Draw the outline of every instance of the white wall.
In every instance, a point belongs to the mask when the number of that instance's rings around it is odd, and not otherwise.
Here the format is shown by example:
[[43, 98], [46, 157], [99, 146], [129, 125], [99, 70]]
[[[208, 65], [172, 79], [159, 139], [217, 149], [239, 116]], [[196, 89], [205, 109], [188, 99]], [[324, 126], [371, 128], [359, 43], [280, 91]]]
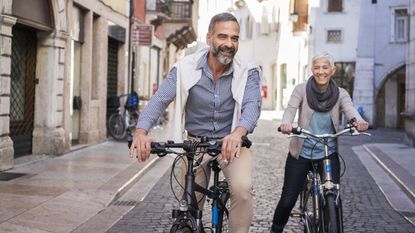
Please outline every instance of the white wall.
[[[309, 58], [310, 62], [314, 55], [322, 51], [325, 51], [329, 53], [334, 57], [335, 61], [352, 62], [356, 60], [356, 54], [358, 35], [358, 30], [360, 11], [360, 0], [351, 0], [343, 1], [343, 12], [327, 12], [328, 4], [328, 0], [309, 0], [309, 23], [310, 27], [309, 32]], [[327, 30], [342, 30], [342, 41], [338, 43], [331, 43], [327, 41]]]

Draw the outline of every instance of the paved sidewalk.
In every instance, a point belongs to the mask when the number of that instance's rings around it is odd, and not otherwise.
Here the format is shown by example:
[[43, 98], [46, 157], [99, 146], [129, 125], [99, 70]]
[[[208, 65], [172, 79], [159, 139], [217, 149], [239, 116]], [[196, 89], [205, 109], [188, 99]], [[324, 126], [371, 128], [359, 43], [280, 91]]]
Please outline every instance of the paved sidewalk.
[[[33, 233], [58, 232], [73, 232], [77, 229], [81, 232], [91, 232], [87, 230], [82, 230], [85, 223], [92, 220], [132, 186], [148, 169], [156, 164], [158, 158], [154, 156], [144, 163], [139, 163], [128, 156], [128, 150], [126, 142], [120, 142], [109, 140], [102, 143], [86, 147], [55, 158], [44, 156], [35, 161], [27, 162], [17, 165], [12, 169], [2, 173], [0, 181], [0, 232]], [[127, 207], [121, 207], [106, 217], [105, 221], [95, 222], [101, 224], [112, 224], [128, 211]], [[161, 137], [165, 130], [155, 129], [151, 134]], [[102, 226], [102, 229], [108, 228], [110, 226]]]
[[370, 143], [358, 147], [354, 147], [353, 149], [381, 190], [392, 207], [410, 222], [415, 225], [415, 148], [408, 147], [407, 145], [396, 143]]

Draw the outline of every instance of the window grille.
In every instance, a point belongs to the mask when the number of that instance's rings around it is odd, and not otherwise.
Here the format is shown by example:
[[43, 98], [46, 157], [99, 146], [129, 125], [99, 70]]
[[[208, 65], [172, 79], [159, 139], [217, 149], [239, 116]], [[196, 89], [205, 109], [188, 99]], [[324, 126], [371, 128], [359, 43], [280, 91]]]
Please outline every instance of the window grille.
[[342, 31], [340, 30], [328, 30], [327, 33], [327, 40], [328, 42], [332, 42], [337, 43], [342, 41]]

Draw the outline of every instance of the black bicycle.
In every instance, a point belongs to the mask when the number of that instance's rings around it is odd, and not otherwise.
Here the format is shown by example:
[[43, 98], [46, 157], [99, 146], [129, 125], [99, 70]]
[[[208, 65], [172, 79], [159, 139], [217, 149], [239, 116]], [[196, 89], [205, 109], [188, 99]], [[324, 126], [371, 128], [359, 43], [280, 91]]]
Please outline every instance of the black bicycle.
[[[116, 105], [117, 111], [109, 116], [107, 123], [107, 128], [108, 132], [113, 138], [117, 140], [121, 140], [125, 139], [127, 135], [132, 134], [132, 132], [135, 128], [139, 117], [139, 113], [138, 106], [139, 99], [138, 95], [134, 92], [128, 94], [124, 94], [117, 97], [112, 100], [119, 104]], [[120, 99], [123, 97], [127, 97], [125, 104], [121, 110]]]
[[[333, 182], [331, 170], [331, 161], [329, 158], [328, 150], [329, 148], [328, 144], [329, 140], [334, 140], [338, 137], [344, 135], [356, 136], [363, 135], [371, 136], [369, 133], [361, 133], [352, 125], [355, 119], [352, 119], [346, 127], [340, 132], [333, 134], [314, 134], [300, 127], [293, 128], [292, 133], [288, 137], [297, 137], [305, 139], [310, 137], [318, 140], [317, 144], [321, 142], [324, 146], [324, 152], [323, 165], [320, 173], [318, 160], [310, 160], [312, 164], [312, 169], [308, 173], [302, 190], [299, 196], [299, 201], [300, 213], [292, 213], [291, 216], [296, 217], [300, 217], [304, 225], [304, 233], [343, 233], [343, 218], [342, 203], [340, 195], [340, 185]], [[320, 175], [321, 173], [323, 178], [321, 179]]]
[[[172, 210], [172, 216], [174, 220], [170, 232], [173, 233], [198, 233], [207, 232], [204, 230], [209, 230], [216, 233], [221, 233], [224, 221], [229, 212], [226, 206], [230, 196], [227, 180], [220, 180], [219, 175], [221, 170], [219, 162], [215, 159], [209, 162], [209, 166], [212, 170], [214, 175], [213, 184], [210, 188], [199, 186], [195, 181], [195, 172], [194, 167], [198, 165], [202, 158], [196, 159], [196, 155], [207, 154], [213, 157], [221, 153], [222, 141], [210, 141], [204, 137], [200, 141], [184, 140], [183, 143], [176, 143], [172, 141], [162, 142], [153, 142], [151, 145], [151, 153], [162, 157], [168, 154], [174, 154], [178, 155], [175, 159], [172, 168], [170, 178], [170, 183], [173, 191], [173, 177], [178, 181], [174, 173], [174, 170], [179, 161], [187, 158], [187, 169], [185, 177], [185, 185], [181, 186], [184, 192], [180, 199], [174, 194], [179, 203], [179, 207]], [[204, 227], [202, 223], [202, 210], [197, 206], [200, 200], [196, 200], [196, 192], [202, 193], [206, 197], [211, 200], [211, 226]], [[252, 142], [246, 137], [242, 137], [242, 146], [249, 148]], [[183, 149], [184, 152], [179, 152], [172, 149]], [[128, 146], [131, 147], [131, 139]]]

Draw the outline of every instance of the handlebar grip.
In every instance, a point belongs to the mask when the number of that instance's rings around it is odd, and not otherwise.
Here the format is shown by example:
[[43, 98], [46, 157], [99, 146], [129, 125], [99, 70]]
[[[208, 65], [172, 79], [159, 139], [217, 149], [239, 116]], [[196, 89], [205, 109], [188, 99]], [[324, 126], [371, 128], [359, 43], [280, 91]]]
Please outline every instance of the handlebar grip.
[[151, 142], [151, 152], [149, 153], [153, 154], [157, 154], [159, 157], [163, 157], [163, 156], [167, 155], [167, 153], [165, 145], [161, 143], [155, 142]]
[[292, 128], [292, 133], [298, 135], [300, 135], [302, 132], [302, 128], [300, 127], [294, 127], [296, 128]]
[[247, 136], [242, 136], [242, 147], [245, 147], [249, 149], [251, 147], [252, 143], [248, 138]]
[[130, 150], [133, 140], [133, 139], [132, 135], [129, 134], [127, 138], [128, 147]]
[[[291, 133], [299, 135], [300, 133], [301, 135], [301, 132], [302, 128], [300, 127], [293, 127], [291, 131]], [[281, 128], [279, 126], [278, 128], [278, 132], [281, 132]]]

